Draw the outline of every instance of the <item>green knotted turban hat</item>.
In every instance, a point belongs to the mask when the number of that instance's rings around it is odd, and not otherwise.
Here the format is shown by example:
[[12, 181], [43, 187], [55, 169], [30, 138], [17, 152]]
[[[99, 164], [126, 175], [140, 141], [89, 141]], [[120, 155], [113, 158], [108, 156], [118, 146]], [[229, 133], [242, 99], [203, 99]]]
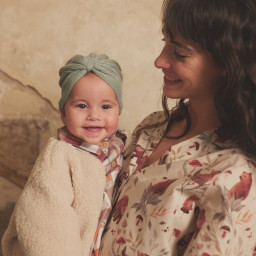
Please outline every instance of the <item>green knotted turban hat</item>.
[[121, 69], [119, 65], [116, 61], [109, 59], [108, 55], [102, 54], [98, 55], [94, 53], [89, 54], [91, 55], [86, 56], [80, 55], [76, 55], [69, 60], [64, 66], [60, 68], [59, 73], [60, 78], [59, 80], [59, 84], [61, 88], [61, 98], [59, 101], [59, 110], [61, 111], [64, 106], [75, 83], [83, 76], [89, 72], [91, 72], [103, 80], [114, 90], [119, 106], [119, 113], [121, 113], [122, 107], [122, 76]]

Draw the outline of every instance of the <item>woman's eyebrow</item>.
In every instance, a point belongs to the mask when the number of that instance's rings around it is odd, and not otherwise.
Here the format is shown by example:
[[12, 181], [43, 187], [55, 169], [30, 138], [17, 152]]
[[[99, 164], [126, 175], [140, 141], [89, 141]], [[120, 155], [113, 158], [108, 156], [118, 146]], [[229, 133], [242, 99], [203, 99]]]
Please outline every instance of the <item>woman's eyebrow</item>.
[[[183, 44], [172, 39], [171, 40], [170, 39], [171, 43], [175, 44], [177, 46], [189, 51], [190, 52], [192, 52], [192, 49]], [[162, 34], [165, 35], [166, 35], [166, 31], [165, 28], [162, 28]]]
[[171, 40], [171, 43], [175, 44], [177, 46], [186, 50], [190, 52], [192, 52], [192, 49], [181, 43], [173, 40]]

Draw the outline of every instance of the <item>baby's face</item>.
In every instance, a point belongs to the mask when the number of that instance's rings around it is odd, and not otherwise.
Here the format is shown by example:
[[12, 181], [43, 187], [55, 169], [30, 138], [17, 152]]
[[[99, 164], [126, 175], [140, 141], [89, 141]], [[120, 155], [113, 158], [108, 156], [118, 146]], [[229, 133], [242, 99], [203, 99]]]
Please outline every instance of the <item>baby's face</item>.
[[97, 144], [104, 139], [109, 137], [115, 133], [118, 127], [119, 109], [118, 100], [117, 102], [116, 96], [112, 88], [104, 81], [92, 73], [88, 73], [78, 80], [73, 87], [68, 99], [61, 114], [63, 123], [66, 125], [70, 133], [79, 138], [91, 144]]

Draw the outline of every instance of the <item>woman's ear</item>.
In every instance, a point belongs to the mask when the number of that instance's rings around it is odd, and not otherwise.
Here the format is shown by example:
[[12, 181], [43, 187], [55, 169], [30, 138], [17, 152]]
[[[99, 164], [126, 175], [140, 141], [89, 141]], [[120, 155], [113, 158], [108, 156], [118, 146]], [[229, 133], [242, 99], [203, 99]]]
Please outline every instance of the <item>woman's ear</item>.
[[64, 125], [66, 125], [66, 121], [65, 108], [63, 108], [61, 112], [61, 118]]

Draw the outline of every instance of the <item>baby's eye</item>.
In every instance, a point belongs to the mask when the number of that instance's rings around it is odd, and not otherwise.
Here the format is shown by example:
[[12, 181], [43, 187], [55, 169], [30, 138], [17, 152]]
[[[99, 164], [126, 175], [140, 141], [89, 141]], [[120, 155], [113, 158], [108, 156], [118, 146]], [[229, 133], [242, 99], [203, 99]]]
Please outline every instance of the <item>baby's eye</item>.
[[109, 105], [102, 105], [102, 109], [110, 109], [112, 107]]
[[81, 109], [83, 109], [87, 108], [87, 105], [83, 104], [78, 104], [77, 107]]

